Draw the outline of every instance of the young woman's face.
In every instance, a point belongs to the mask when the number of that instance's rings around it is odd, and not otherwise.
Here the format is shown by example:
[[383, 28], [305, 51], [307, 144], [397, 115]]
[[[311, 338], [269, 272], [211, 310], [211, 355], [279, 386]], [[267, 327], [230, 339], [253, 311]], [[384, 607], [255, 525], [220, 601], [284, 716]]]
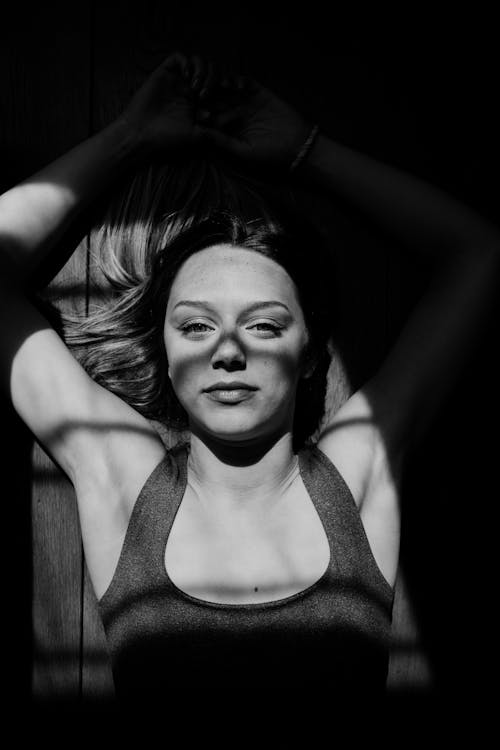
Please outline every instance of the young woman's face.
[[292, 429], [296, 391], [299, 379], [304, 374], [303, 357], [308, 335], [303, 315], [293, 281], [281, 266], [260, 253], [227, 245], [217, 245], [195, 253], [181, 267], [172, 286], [166, 312], [164, 336], [172, 386], [180, 402], [188, 414], [191, 428], [225, 440], [244, 441], [266, 436]]

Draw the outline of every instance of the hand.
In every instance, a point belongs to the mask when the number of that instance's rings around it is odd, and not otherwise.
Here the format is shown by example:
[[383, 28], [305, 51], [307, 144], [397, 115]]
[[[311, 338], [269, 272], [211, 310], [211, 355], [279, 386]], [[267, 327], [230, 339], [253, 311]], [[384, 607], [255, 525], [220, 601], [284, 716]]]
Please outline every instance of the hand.
[[204, 81], [203, 88], [194, 91], [198, 96], [197, 122], [203, 127], [205, 143], [213, 146], [222, 153], [242, 162], [285, 170], [289, 168], [310, 132], [312, 126], [295, 109], [266, 88], [250, 78], [238, 76], [218, 76], [212, 71], [201, 76]]
[[184, 149], [201, 143], [203, 132], [201, 127], [195, 121], [196, 97], [193, 78], [198, 69], [194, 60], [175, 52], [167, 58], [147, 79], [134, 95], [119, 119], [131, 133], [138, 145], [149, 151], [160, 152]]

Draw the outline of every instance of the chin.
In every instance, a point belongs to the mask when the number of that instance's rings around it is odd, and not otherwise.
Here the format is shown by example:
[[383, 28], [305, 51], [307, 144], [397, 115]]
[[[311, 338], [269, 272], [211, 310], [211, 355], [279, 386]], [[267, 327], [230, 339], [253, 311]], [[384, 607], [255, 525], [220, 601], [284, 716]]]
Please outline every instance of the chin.
[[206, 422], [197, 422], [192, 425], [194, 432], [207, 435], [211, 440], [219, 440], [225, 443], [255, 443], [260, 441], [265, 442], [275, 436], [279, 436], [290, 430], [286, 426], [280, 427], [279, 425], [270, 423], [269, 420], [257, 423], [253, 420], [249, 420], [245, 422], [240, 419], [235, 421], [231, 424], [231, 420], [223, 417], [219, 419], [211, 419]]
[[199, 419], [192, 417], [190, 421], [192, 431], [209, 435], [211, 438], [237, 442], [258, 438], [258, 437], [265, 438], [272, 429], [267, 419], [265, 422], [256, 422], [255, 418], [248, 419], [242, 418], [242, 415], [232, 414], [228, 411], [215, 417], [212, 413], [208, 419]]
[[231, 441], [238, 442], [265, 436], [266, 434], [266, 430], [255, 426], [249, 427], [241, 426], [236, 426], [232, 427], [228, 425], [217, 425], [211, 424], [209, 427], [207, 426], [204, 431], [208, 433], [212, 437], [216, 439], [222, 439], [226, 441]]

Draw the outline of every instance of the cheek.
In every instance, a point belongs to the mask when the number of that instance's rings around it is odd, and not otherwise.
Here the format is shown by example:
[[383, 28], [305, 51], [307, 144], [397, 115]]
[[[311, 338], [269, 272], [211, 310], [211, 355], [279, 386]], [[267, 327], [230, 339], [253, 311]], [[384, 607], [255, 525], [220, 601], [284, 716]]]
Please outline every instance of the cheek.
[[268, 398], [281, 401], [285, 398], [289, 399], [295, 390], [300, 379], [302, 356], [302, 351], [299, 346], [281, 345], [276, 344], [273, 348], [254, 352], [253, 357], [249, 359], [249, 377], [255, 376], [255, 383], [266, 391]]
[[284, 377], [288, 380], [293, 380], [298, 379], [304, 356], [306, 343], [301, 333], [297, 332], [295, 335], [283, 340], [277, 340], [272, 347], [268, 347], [265, 351], [261, 351], [260, 355], [265, 363], [270, 367], [281, 371]]
[[185, 387], [195, 383], [197, 378], [202, 372], [207, 369], [207, 354], [193, 348], [184, 346], [180, 341], [173, 344], [166, 344], [166, 351], [168, 366], [168, 375], [174, 387]]
[[262, 368], [262, 374], [267, 374], [277, 380], [282, 384], [292, 383], [298, 380], [300, 365], [300, 357], [296, 351], [292, 351], [288, 348], [284, 348], [271, 353], [273, 354], [266, 353], [262, 354], [261, 360]]

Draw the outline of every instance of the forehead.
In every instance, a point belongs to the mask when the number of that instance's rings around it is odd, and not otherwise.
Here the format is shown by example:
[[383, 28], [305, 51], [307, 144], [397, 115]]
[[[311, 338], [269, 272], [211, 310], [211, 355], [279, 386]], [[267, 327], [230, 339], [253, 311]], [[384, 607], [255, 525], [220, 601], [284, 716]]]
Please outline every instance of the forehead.
[[219, 297], [223, 299], [233, 298], [250, 299], [278, 298], [299, 305], [295, 284], [285, 269], [273, 260], [255, 251], [229, 245], [215, 245], [197, 252], [190, 257], [181, 267], [172, 286], [169, 303], [174, 304], [177, 298], [190, 298], [215, 299]]

